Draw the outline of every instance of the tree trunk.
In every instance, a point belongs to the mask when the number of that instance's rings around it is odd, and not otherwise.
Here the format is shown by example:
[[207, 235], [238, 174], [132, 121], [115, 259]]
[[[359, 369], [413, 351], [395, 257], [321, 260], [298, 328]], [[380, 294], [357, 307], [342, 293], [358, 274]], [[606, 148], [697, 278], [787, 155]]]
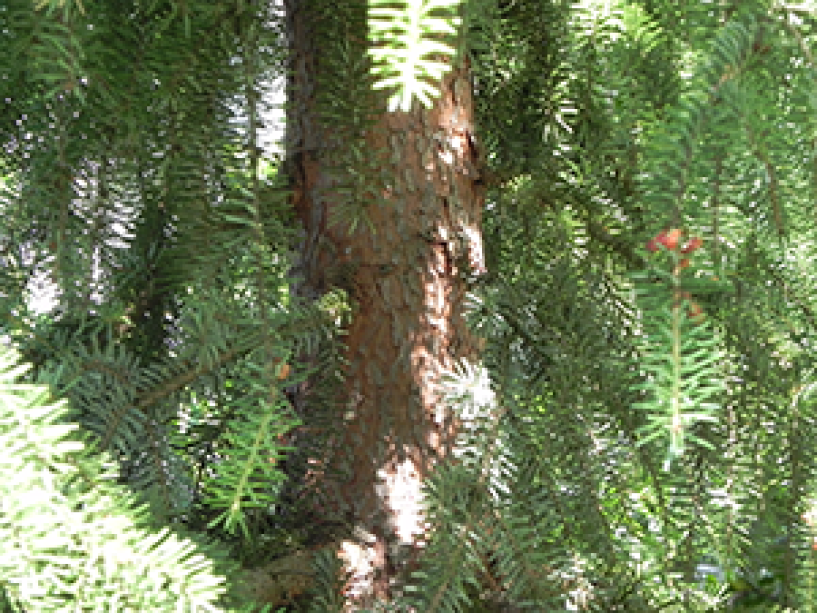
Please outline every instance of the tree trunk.
[[[326, 119], [324, 99], [355, 75], [339, 73], [327, 56], [339, 51], [326, 45], [325, 23], [343, 21], [335, 14], [324, 22], [310, 0], [291, 0], [287, 3], [291, 52], [288, 131], [288, 157], [294, 189], [294, 204], [304, 229], [299, 293], [315, 298], [338, 285], [346, 290], [355, 308], [345, 341], [344, 399], [338, 403], [337, 428], [323, 448], [324, 457], [311, 460], [322, 468], [315, 484], [321, 495], [321, 511], [341, 518], [357, 535], [343, 542], [340, 553], [354, 577], [347, 589], [350, 603], [388, 598], [395, 578], [419, 557], [426, 532], [421, 510], [421, 482], [435, 465], [449, 456], [456, 432], [456, 422], [440, 397], [441, 376], [462, 359], [476, 360], [480, 343], [467, 330], [464, 318], [467, 277], [484, 272], [481, 232], [482, 191], [477, 176], [478, 157], [473, 140], [473, 109], [468, 64], [455, 67], [441, 85], [442, 94], [433, 108], [387, 113], [383, 99], [377, 99], [383, 109], [360, 135], [379, 175], [376, 179], [378, 198], [366, 207], [371, 224], [360, 224], [353, 230], [337, 209], [345, 205], [338, 186], [347, 183], [349, 168], [343, 166], [346, 132]], [[364, 32], [360, 23], [350, 25], [348, 41]], [[312, 409], [307, 398], [303, 417], [308, 429]], [[347, 87], [360, 89], [360, 82]], [[361, 43], [358, 58], [364, 57]]]

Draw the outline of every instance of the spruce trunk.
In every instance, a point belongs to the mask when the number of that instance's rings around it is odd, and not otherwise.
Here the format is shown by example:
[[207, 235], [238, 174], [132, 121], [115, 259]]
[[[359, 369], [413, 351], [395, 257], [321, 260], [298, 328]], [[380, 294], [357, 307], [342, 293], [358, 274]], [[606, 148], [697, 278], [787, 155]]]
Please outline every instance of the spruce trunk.
[[[298, 293], [315, 298], [337, 286], [346, 290], [354, 309], [344, 344], [343, 398], [337, 403], [336, 428], [328, 436], [320, 458], [311, 458], [313, 487], [320, 496], [320, 512], [339, 518], [351, 529], [339, 552], [354, 577], [348, 587], [349, 603], [388, 599], [397, 579], [419, 561], [428, 529], [422, 515], [421, 483], [434, 466], [450, 457], [457, 423], [440, 395], [441, 377], [460, 360], [478, 358], [479, 342], [467, 329], [464, 314], [468, 279], [484, 272], [481, 231], [482, 191], [477, 174], [479, 162], [473, 134], [473, 103], [468, 63], [460, 62], [441, 83], [441, 95], [430, 109], [415, 108], [410, 112], [387, 112], [384, 100], [364, 87], [372, 113], [359, 131], [327, 116], [327, 103], [355, 73], [338, 69], [337, 46], [327, 44], [325, 27], [335, 27], [335, 41], [343, 38], [337, 13], [322, 20], [318, 2], [295, 0], [287, 3], [291, 52], [288, 130], [288, 157], [295, 207], [304, 231]], [[376, 186], [364, 203], [366, 221], [353, 226], [345, 210], [354, 210], [340, 186], [354, 184], [355, 163], [343, 148], [356, 137], [364, 144], [369, 162], [367, 184]], [[349, 30], [347, 48], [365, 59], [365, 49], [358, 38], [365, 29], [365, 13]], [[301, 411], [307, 428], [320, 407], [311, 407], [308, 393]], [[359, 83], [348, 83], [348, 90], [362, 91]]]

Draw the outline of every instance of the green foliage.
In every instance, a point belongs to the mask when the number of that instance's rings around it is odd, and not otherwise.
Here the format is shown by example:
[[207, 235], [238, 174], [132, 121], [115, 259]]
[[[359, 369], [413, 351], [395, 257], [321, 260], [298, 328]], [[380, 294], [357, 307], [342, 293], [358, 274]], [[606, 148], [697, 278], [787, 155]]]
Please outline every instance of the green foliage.
[[[750, 606], [808, 611], [815, 606], [814, 528], [805, 520], [815, 503], [815, 292], [815, 16], [805, 7], [766, 2], [564, 1], [380, 2], [296, 3], [319, 32], [318, 69], [308, 74], [290, 117], [293, 148], [333, 169], [324, 188], [338, 196], [326, 224], [362, 228], [387, 193], [384, 158], [365, 138], [381, 108], [373, 85], [388, 90], [394, 110], [432, 102], [439, 79], [459, 58], [471, 58], [485, 166], [479, 179], [489, 190], [484, 227], [489, 274], [474, 287], [472, 324], [488, 341], [484, 367], [462, 365], [447, 384], [447, 402], [464, 424], [454, 463], [444, 466], [426, 483], [428, 532], [423, 562], [398, 590], [393, 608], [433, 611], [525, 610], [710, 611]], [[147, 516], [187, 527], [232, 544], [234, 557], [248, 563], [304, 545], [310, 530], [297, 502], [302, 484], [283, 480], [291, 441], [302, 434], [285, 394], [315, 371], [336, 379], [338, 358], [332, 341], [351, 311], [339, 292], [309, 305], [288, 289], [293, 250], [312, 246], [296, 233], [286, 182], [260, 145], [268, 93], [259, 83], [283, 73], [282, 18], [266, 2], [35, 2], [16, 0], [0, 6], [0, 137], [1, 142], [0, 325], [35, 368], [2, 390], [7, 457], [3, 461], [2, 582], [9, 607], [24, 611], [35, 596], [57, 611], [69, 596], [100, 610], [114, 610], [113, 596], [126, 593], [133, 610], [171, 610], [187, 594], [202, 607], [218, 598], [222, 586], [191, 544], [149, 527]], [[317, 559], [312, 611], [344, 607], [338, 561], [325, 552]], [[686, 269], [675, 249], [644, 250], [646, 242], [673, 227], [705, 241]], [[298, 122], [297, 108], [308, 100], [336, 130], [332, 142], [310, 141], [319, 131]], [[57, 307], [37, 313], [28, 299], [45, 277], [56, 285]], [[67, 425], [78, 424], [114, 464], [79, 449]], [[314, 386], [311, 398], [322, 409], [342, 405], [330, 387]], [[37, 398], [45, 380], [70, 401], [63, 409]], [[145, 565], [119, 565], [117, 555]]]
[[[442, 470], [429, 486], [429, 512], [439, 529], [416, 593], [440, 595], [439, 610], [479, 610], [479, 603], [500, 601], [499, 609], [563, 610], [567, 601], [580, 610], [616, 611], [719, 610], [758, 601], [759, 610], [811, 610], [814, 570], [809, 531], [800, 516], [814, 501], [814, 454], [804, 440], [812, 434], [815, 405], [800, 403], [800, 390], [811, 390], [810, 348], [813, 336], [813, 234], [803, 217], [813, 190], [810, 135], [814, 134], [809, 98], [814, 17], [800, 11], [795, 18], [761, 2], [720, 13], [701, 3], [582, 3], [560, 13], [556, 3], [516, 2], [501, 7], [488, 48], [474, 51], [480, 119], [496, 191], [489, 200], [485, 232], [490, 276], [475, 296], [474, 325], [489, 339], [487, 360], [496, 393], [499, 424], [464, 443], [482, 461]], [[688, 268], [680, 267], [682, 255], [667, 249], [648, 255], [643, 246], [660, 231], [675, 227], [705, 239]], [[703, 580], [708, 563], [721, 579]]]
[[25, 368], [18, 365], [16, 353], [4, 346], [0, 353], [0, 443], [6, 451], [0, 463], [0, 493], [3, 501], [0, 516], [0, 590], [4, 594], [7, 611], [143, 611], [147, 610], [214, 611], [225, 590], [225, 579], [217, 574], [207, 552], [190, 540], [180, 538], [165, 528], [157, 532], [146, 509], [124, 486], [116, 484], [116, 467], [88, 452], [74, 425], [68, 424], [66, 403], [53, 401], [47, 386], [19, 383]]
[[[296, 423], [292, 418], [287, 419], [285, 407], [280, 399], [258, 410], [249, 404], [250, 396], [235, 404], [243, 419], [231, 421], [222, 437], [225, 451], [220, 458], [218, 470], [202, 482], [203, 503], [213, 509], [222, 509], [222, 514], [210, 522], [212, 526], [222, 523], [228, 532], [233, 532], [237, 525], [248, 542], [252, 537], [246, 518], [248, 509], [263, 509], [276, 503], [283, 474], [275, 467], [285, 451], [278, 442]], [[261, 393], [270, 391], [265, 388]]]
[[315, 555], [313, 564], [315, 573], [315, 582], [312, 592], [313, 597], [310, 601], [308, 610], [312, 613], [342, 613], [344, 605], [344, 600], [342, 595], [343, 587], [343, 572], [341, 560], [331, 551], [325, 549]]
[[431, 106], [434, 98], [439, 95], [439, 83], [445, 73], [449, 71], [456, 48], [454, 44], [461, 19], [456, 15], [460, 0], [369, 0], [369, 34], [372, 45], [369, 52], [374, 61], [374, 73], [377, 77], [375, 88], [395, 90], [388, 103], [390, 110], [409, 111], [415, 98], [424, 106]]
[[[25, 377], [28, 382], [47, 381], [70, 403], [64, 419], [80, 425], [96, 449], [115, 458], [110, 477], [133, 489], [159, 526], [185, 527], [230, 545], [234, 559], [250, 565], [292, 540], [293, 527], [285, 528], [280, 502], [287, 437], [299, 423], [284, 395], [286, 385], [299, 385], [309, 368], [294, 376], [296, 357], [320, 344], [328, 361], [315, 361], [314, 368], [329, 364], [334, 322], [320, 307], [296, 302], [287, 287], [296, 237], [284, 179], [277, 176], [277, 161], [262, 155], [263, 118], [270, 105], [262, 82], [273, 75], [282, 55], [273, 15], [265, 5], [164, 3], [91, 5], [55, 4], [39, 9], [27, 1], [0, 7], [0, 44], [14, 52], [0, 58], [0, 96], [3, 100], [2, 157], [2, 330], [35, 366]], [[148, 583], [133, 581], [134, 590], [144, 589], [145, 604], [133, 610], [168, 610], [184, 604], [185, 591], [167, 591], [159, 602]], [[178, 566], [171, 577], [198, 576], [184, 561], [183, 548], [167, 536], [153, 538]], [[38, 284], [53, 284], [53, 305], [34, 304]], [[263, 536], [269, 532], [285, 534], [279, 543]], [[69, 44], [58, 38], [64, 30], [77, 40]], [[150, 554], [150, 539], [144, 536], [143, 549]]]
[[[704, 422], [718, 422], [718, 400], [723, 394], [723, 376], [719, 368], [722, 357], [719, 339], [701, 308], [684, 288], [685, 275], [679, 263], [689, 260], [675, 251], [670, 251], [671, 273], [656, 267], [651, 268], [636, 281], [636, 286], [646, 303], [642, 307], [645, 313], [642, 333], [644, 341], [635, 390], [645, 392], [645, 397], [634, 404], [634, 408], [647, 411], [648, 422], [641, 427], [639, 445], [644, 445], [657, 438], [668, 439], [668, 456], [666, 466], [670, 466], [673, 458], [683, 455], [687, 439], [702, 445], [711, 447], [706, 440], [690, 432], [695, 425]], [[662, 284], [666, 287], [665, 296], [649, 285]]]

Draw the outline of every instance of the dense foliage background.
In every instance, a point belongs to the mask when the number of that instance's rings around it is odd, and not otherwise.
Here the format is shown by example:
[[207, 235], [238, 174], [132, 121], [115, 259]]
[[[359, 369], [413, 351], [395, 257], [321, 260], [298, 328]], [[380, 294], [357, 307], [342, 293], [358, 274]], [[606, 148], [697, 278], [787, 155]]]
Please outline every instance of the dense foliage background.
[[[471, 62], [487, 203], [483, 228], [488, 274], [472, 280], [472, 326], [487, 340], [483, 364], [463, 364], [447, 381], [448, 403], [460, 411], [463, 426], [458, 462], [443, 466], [427, 483], [428, 554], [390, 606], [424, 611], [489, 610], [709, 611], [739, 609], [810, 611], [817, 607], [813, 514], [815, 499], [815, 274], [815, 6], [772, 2], [487, 0], [387, 3], [376, 1], [370, 16], [375, 85], [394, 90], [393, 109], [433, 100], [433, 83], [448, 62]], [[319, 518], [304, 514], [286, 450], [299, 421], [288, 397], [310, 376], [321, 374], [313, 397], [334, 397], [342, 368], [337, 342], [356, 307], [341, 279], [317, 300], [303, 300], [289, 291], [299, 239], [285, 164], [263, 146], [263, 120], [274, 97], [266, 85], [285, 72], [287, 20], [283, 10], [267, 2], [6, 1], [0, 7], [0, 297], [0, 325], [7, 344], [0, 370], [0, 581], [1, 605], [12, 611], [253, 610], [253, 598], [293, 610], [343, 610], [343, 582]], [[358, 96], [368, 82], [352, 69], [328, 100], [339, 125], [359, 125]], [[326, 42], [338, 59], [365, 36], [361, 24], [350, 20], [351, 38]], [[44, 286], [55, 293], [46, 311], [35, 301]], [[335, 8], [315, 0], [316, 16]]]

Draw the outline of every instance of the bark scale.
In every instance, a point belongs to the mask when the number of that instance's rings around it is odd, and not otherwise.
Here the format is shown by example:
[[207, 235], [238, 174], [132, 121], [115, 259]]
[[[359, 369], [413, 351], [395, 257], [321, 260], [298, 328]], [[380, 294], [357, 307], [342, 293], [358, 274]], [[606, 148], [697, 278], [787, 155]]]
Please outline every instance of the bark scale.
[[[345, 386], [336, 431], [330, 434], [314, 474], [321, 512], [333, 514], [354, 528], [354, 537], [343, 542], [340, 553], [354, 577], [347, 587], [350, 604], [388, 598], [397, 577], [418, 559], [427, 530], [422, 517], [421, 483], [435, 465], [449, 457], [456, 432], [456, 422], [440, 398], [440, 377], [461, 359], [477, 360], [480, 342], [467, 329], [464, 316], [467, 278], [484, 272], [481, 231], [482, 190], [477, 173], [479, 162], [473, 134], [473, 105], [468, 64], [455, 67], [441, 85], [442, 94], [433, 108], [391, 113], [383, 111], [361, 135], [380, 172], [374, 179], [382, 199], [367, 207], [371, 226], [361, 225], [352, 233], [347, 223], [332, 223], [341, 197], [336, 189], [345, 180], [337, 162], [344, 154], [336, 125], [326, 120], [320, 101], [330, 79], [344, 79], [344, 75], [327, 73], [326, 62], [316, 34], [321, 25], [312, 0], [292, 0], [287, 3], [291, 52], [291, 79], [289, 95], [288, 146], [294, 205], [304, 229], [299, 293], [316, 298], [340, 282], [354, 303], [353, 317], [345, 339]], [[308, 398], [303, 417], [309, 427]]]

